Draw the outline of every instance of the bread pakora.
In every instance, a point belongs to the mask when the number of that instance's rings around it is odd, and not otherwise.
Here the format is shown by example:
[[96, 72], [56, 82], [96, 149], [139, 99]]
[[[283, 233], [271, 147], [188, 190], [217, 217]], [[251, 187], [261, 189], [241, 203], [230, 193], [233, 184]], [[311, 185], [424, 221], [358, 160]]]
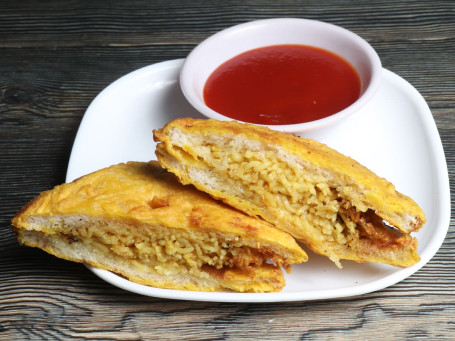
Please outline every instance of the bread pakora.
[[190, 186], [184, 186], [178, 182], [175, 176], [162, 168], [156, 161], [148, 162], [130, 162], [109, 167], [95, 172], [41, 194], [20, 211], [11, 221], [20, 243], [40, 248], [58, 257], [77, 262], [82, 262], [117, 273], [135, 282], [162, 288], [208, 291], [230, 290], [244, 292], [272, 292], [281, 290], [285, 283], [280, 266], [290, 271], [291, 264], [306, 261], [307, 256], [291, 236], [260, 219], [251, 217], [218, 201]]
[[156, 154], [161, 165], [177, 175], [182, 183], [195, 185], [199, 189], [252, 216], [259, 216], [303, 242], [315, 252], [327, 256], [340, 267], [340, 259], [385, 263], [401, 267], [409, 266], [418, 262], [420, 258], [417, 252], [417, 240], [409, 233], [419, 230], [425, 222], [424, 213], [412, 199], [396, 191], [394, 186], [354, 160], [316, 141], [258, 126], [231, 121], [222, 121], [184, 118], [172, 121], [153, 133], [157, 144]]

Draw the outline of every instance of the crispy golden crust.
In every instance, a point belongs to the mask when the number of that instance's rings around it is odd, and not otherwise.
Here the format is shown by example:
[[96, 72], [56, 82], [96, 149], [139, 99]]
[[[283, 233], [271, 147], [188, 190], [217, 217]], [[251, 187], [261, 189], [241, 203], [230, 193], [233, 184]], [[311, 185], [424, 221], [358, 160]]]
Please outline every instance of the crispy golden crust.
[[[346, 182], [355, 183], [361, 191], [362, 200], [366, 206], [373, 208], [378, 215], [404, 232], [418, 231], [426, 221], [424, 213], [418, 205], [409, 197], [396, 191], [394, 186], [384, 178], [379, 177], [373, 172], [356, 161], [312, 139], [306, 139], [290, 134], [274, 131], [265, 127], [229, 121], [201, 120], [189, 118], [181, 118], [168, 123], [163, 129], [155, 131], [155, 140], [167, 143], [171, 143], [169, 139], [169, 130], [175, 127], [189, 134], [201, 132], [205, 134], [213, 133], [219, 135], [243, 136], [250, 139], [280, 146], [289, 152], [309, 162], [316, 167], [324, 168], [346, 178]], [[402, 216], [411, 216], [415, 219], [409, 220]]]
[[[246, 215], [209, 197], [208, 195], [188, 186], [183, 186], [176, 180], [175, 176], [159, 166], [158, 162], [152, 161], [148, 163], [130, 162], [106, 168], [75, 180], [70, 184], [59, 185], [52, 190], [44, 192], [38, 197], [33, 200], [12, 219], [13, 225], [25, 228], [29, 225], [27, 218], [34, 215], [83, 214], [90, 216], [101, 216], [116, 219], [127, 219], [146, 224], [168, 226], [184, 230], [192, 230], [199, 229], [231, 234], [244, 238], [250, 238], [260, 242], [266, 242], [277, 243], [293, 252], [297, 259], [301, 259], [302, 251], [294, 242], [291, 236], [282, 232], [266, 222]], [[53, 231], [51, 226], [47, 232], [44, 227], [42, 231], [47, 233]]]
[[[284, 281], [280, 269], [265, 264], [266, 259], [271, 259], [277, 264], [288, 269], [290, 264], [305, 261], [307, 257], [291, 236], [278, 230], [266, 222], [246, 215], [213, 199], [191, 186], [183, 186], [176, 180], [174, 175], [161, 168], [157, 162], [144, 163], [130, 162], [103, 169], [43, 193], [20, 211], [12, 220], [20, 242], [32, 246], [37, 246], [59, 257], [75, 261], [86, 262], [95, 266], [117, 272], [135, 281], [160, 287], [196, 290], [276, 291], [282, 288]], [[184, 270], [183, 276], [178, 270], [167, 276], [166, 262], [174, 256], [172, 266]], [[150, 272], [150, 267], [158, 267], [161, 272], [152, 276], [140, 271], [141, 267]], [[99, 257], [91, 258], [87, 255], [93, 249], [99, 250]], [[209, 264], [202, 262], [195, 253], [197, 248], [204, 258]], [[220, 261], [221, 250], [226, 260]], [[198, 284], [201, 276], [206, 278]], [[131, 266], [136, 261], [142, 264]], [[174, 255], [182, 252], [178, 259]]]
[[[393, 185], [354, 160], [316, 141], [274, 131], [267, 128], [248, 124], [184, 118], [170, 122], [162, 129], [155, 131], [155, 140], [162, 143], [158, 144], [156, 154], [162, 166], [175, 173], [183, 183], [189, 183], [219, 199], [249, 214], [260, 216], [303, 241], [316, 252], [327, 255], [336, 262], [340, 258], [362, 261], [378, 261], [400, 266], [408, 266], [420, 260], [416, 250], [417, 241], [408, 234], [420, 229], [425, 221], [424, 213], [412, 199], [396, 191]], [[332, 225], [344, 226], [344, 233], [355, 225], [358, 231], [351, 231], [356, 242], [342, 240], [327, 242], [314, 229], [315, 222], [302, 216], [302, 212], [310, 213], [304, 200], [298, 199], [300, 182], [314, 175], [312, 190], [325, 195], [322, 205], [331, 200], [339, 215], [332, 217]], [[297, 175], [295, 180], [276, 182], [272, 177], [285, 171]], [[284, 192], [290, 209], [280, 210], [276, 207], [276, 200]], [[380, 224], [365, 219], [371, 212], [382, 218]], [[247, 181], [246, 170], [248, 166], [264, 176], [251, 176]], [[402, 232], [388, 233], [388, 227], [382, 224], [382, 219]], [[277, 185], [295, 189], [287, 191], [283, 190], [275, 191]], [[227, 189], [221, 186], [223, 180], [232, 182]], [[361, 217], [353, 218], [352, 207]], [[253, 195], [244, 194], [255, 187]], [[265, 165], [262, 169], [258, 162]], [[237, 191], [236, 186], [242, 187]]]

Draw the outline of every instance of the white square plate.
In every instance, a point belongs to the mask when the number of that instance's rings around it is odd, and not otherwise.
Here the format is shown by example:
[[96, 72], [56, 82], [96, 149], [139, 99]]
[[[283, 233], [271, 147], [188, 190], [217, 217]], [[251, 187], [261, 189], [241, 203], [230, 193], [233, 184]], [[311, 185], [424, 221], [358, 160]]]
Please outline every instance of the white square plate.
[[[149, 296], [176, 299], [225, 302], [271, 302], [327, 299], [359, 295], [381, 289], [401, 281], [416, 272], [434, 256], [445, 238], [450, 223], [450, 199], [448, 173], [441, 141], [431, 113], [425, 101], [415, 88], [395, 74], [384, 69], [382, 84], [374, 99], [357, 113], [338, 124], [315, 132], [308, 132], [304, 136], [318, 140], [343, 153], [352, 157], [395, 185], [398, 191], [410, 196], [421, 206], [427, 216], [427, 223], [416, 235], [419, 242], [418, 250], [422, 260], [416, 265], [403, 269], [385, 265], [368, 263], [360, 264], [350, 261], [342, 261], [343, 269], [339, 269], [326, 258], [309, 252], [309, 262], [294, 266], [292, 274], [286, 276], [286, 286], [281, 292], [273, 293], [196, 292], [155, 288], [134, 283], [108, 271], [88, 267], [99, 277], [114, 285], [129, 291]], [[127, 75], [112, 83], [95, 98], [85, 113], [73, 146], [66, 178], [68, 182], [88, 173], [117, 163], [129, 161], [148, 161], [156, 158], [153, 130], [178, 117], [204, 118], [188, 104], [180, 89], [179, 74], [183, 60], [171, 60], [142, 68]]]

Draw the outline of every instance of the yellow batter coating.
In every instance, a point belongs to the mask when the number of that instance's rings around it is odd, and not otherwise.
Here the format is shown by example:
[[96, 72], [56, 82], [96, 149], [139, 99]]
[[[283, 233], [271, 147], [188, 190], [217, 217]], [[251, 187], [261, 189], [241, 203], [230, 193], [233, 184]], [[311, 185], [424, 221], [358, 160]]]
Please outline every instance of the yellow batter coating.
[[70, 183], [61, 185], [43, 193], [21, 210], [12, 221], [19, 241], [24, 244], [41, 248], [58, 257], [91, 265], [118, 273], [135, 282], [162, 288], [208, 291], [231, 290], [243, 292], [266, 292], [279, 291], [286, 284], [280, 267], [290, 270], [291, 264], [306, 261], [307, 256], [292, 237], [260, 219], [251, 217], [220, 202], [190, 186], [182, 186], [172, 174], [161, 168], [157, 161], [147, 163], [133, 162], [112, 166], [82, 177]]
[[361, 262], [367, 261], [384, 263], [402, 267], [409, 266], [418, 262], [420, 258], [417, 253], [417, 240], [409, 234], [421, 228], [425, 221], [424, 213], [412, 199], [396, 191], [394, 186], [354, 160], [316, 141], [254, 125], [235, 122], [184, 118], [170, 122], [162, 129], [155, 131], [155, 140], [160, 142], [155, 152], [161, 165], [177, 175], [182, 183], [191, 184], [234, 207], [253, 216], [259, 216], [304, 242], [314, 251], [327, 256], [340, 266], [339, 259], [349, 259]]

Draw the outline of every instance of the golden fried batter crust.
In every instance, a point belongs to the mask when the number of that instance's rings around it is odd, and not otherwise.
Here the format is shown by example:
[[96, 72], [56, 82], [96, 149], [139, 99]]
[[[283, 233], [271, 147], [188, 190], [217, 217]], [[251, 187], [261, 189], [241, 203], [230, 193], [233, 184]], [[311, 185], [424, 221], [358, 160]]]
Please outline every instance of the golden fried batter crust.
[[[161, 129], [154, 132], [155, 140], [159, 143], [156, 150], [157, 157], [162, 166], [175, 173], [182, 183], [195, 185], [199, 189], [251, 215], [260, 216], [302, 241], [315, 251], [328, 256], [337, 263], [339, 259], [352, 259], [360, 262], [367, 261], [381, 262], [401, 266], [409, 266], [420, 260], [416, 250], [417, 242], [409, 233], [420, 229], [425, 221], [424, 213], [411, 198], [398, 192], [393, 185], [354, 160], [318, 142], [258, 126], [230, 121], [205, 120], [185, 118], [171, 121]], [[366, 219], [372, 213], [381, 219]]]
[[[285, 284], [279, 265], [289, 269], [291, 264], [306, 261], [306, 255], [290, 235], [284, 233], [265, 221], [248, 216], [214, 199], [190, 186], [182, 186], [172, 174], [161, 168], [155, 160], [149, 163], [133, 162], [112, 166], [82, 177], [68, 184], [63, 184], [43, 193], [20, 211], [12, 221], [20, 242], [27, 245], [39, 247], [61, 258], [87, 263], [100, 268], [116, 272], [136, 282], [165, 288], [210, 291], [219, 290], [230, 290], [259, 292], [280, 290]], [[278, 265], [266, 264], [267, 259]]]

